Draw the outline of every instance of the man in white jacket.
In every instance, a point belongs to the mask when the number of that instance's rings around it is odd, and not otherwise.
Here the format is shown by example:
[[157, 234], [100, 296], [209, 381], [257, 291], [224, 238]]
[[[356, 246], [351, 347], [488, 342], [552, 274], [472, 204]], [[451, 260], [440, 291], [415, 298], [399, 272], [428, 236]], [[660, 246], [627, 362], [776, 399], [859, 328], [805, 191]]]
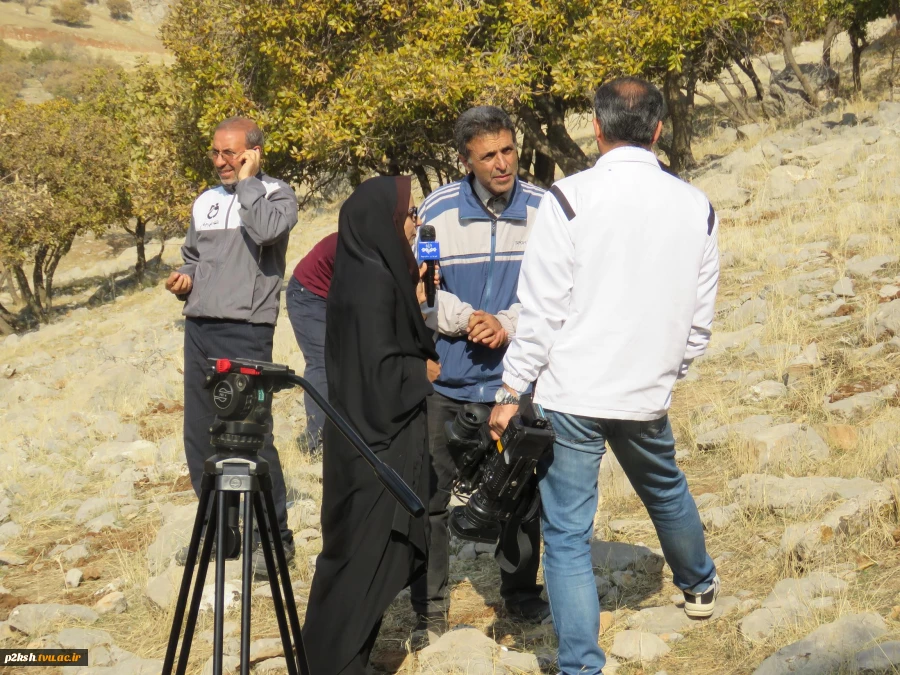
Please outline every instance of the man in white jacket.
[[557, 436], [552, 455], [539, 468], [544, 553], [543, 566], [559, 648], [559, 669], [566, 675], [598, 675], [606, 658], [598, 645], [599, 609], [590, 556], [600, 465], [607, 442], [649, 512], [676, 584], [684, 593], [686, 614], [693, 618], [711, 617], [720, 585], [715, 567], [707, 552], [701, 522], [683, 473], [676, 467], [674, 439], [667, 415], [674, 383], [705, 350], [710, 337], [719, 269], [717, 242], [718, 221], [710, 203], [700, 191], [663, 171], [650, 149], [661, 133], [664, 101], [656, 86], [636, 78], [624, 78], [604, 84], [596, 91], [594, 128], [601, 157], [593, 168], [559, 181], [542, 199], [521, 269], [517, 295], [522, 305], [517, 332], [505, 355], [503, 381], [507, 399], [493, 409], [491, 428], [497, 438], [517, 409], [518, 399], [535, 382], [534, 401], [545, 409]]

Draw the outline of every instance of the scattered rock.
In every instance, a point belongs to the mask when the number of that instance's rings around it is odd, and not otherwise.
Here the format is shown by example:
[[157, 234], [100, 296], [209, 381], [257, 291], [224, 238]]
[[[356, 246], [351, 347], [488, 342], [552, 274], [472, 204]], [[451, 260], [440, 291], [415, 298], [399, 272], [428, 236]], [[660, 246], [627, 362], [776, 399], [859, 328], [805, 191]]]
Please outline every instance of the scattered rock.
[[84, 623], [93, 623], [99, 618], [99, 614], [90, 608], [79, 605], [41, 604], [24, 604], [17, 607], [11, 611], [8, 620], [9, 624], [15, 629], [23, 633], [32, 634], [38, 629], [49, 624], [61, 621], [68, 621]]
[[846, 424], [829, 424], [825, 426], [825, 433], [830, 444], [839, 449], [847, 451], [856, 449], [859, 441], [859, 431], [857, 427]]
[[857, 296], [854, 290], [853, 281], [849, 278], [843, 277], [836, 282], [832, 289], [832, 292], [839, 297], [850, 298]]
[[591, 557], [593, 567], [612, 572], [619, 571], [632, 571], [647, 574], [658, 574], [664, 566], [664, 558], [644, 546], [638, 546], [620, 542], [610, 542], [595, 540], [591, 542]]
[[761, 401], [775, 398], [779, 398], [787, 394], [787, 387], [781, 382], [767, 380], [750, 387], [748, 394], [743, 397], [745, 400], [754, 401]]
[[726, 528], [740, 516], [742, 512], [741, 507], [737, 504], [730, 504], [726, 506], [718, 506], [700, 510], [699, 514], [704, 530], [711, 532], [717, 531]]
[[626, 630], [616, 634], [610, 653], [628, 661], [639, 661], [643, 666], [668, 654], [671, 650], [661, 638], [654, 634], [633, 630]]
[[[238, 675], [240, 668], [240, 656], [225, 654], [222, 659], [222, 671], [221, 675]], [[201, 675], [213, 675], [214, 671], [213, 665], [214, 667], [213, 657], [210, 657], [204, 666]]]
[[810, 616], [815, 609], [821, 609], [834, 603], [830, 594], [840, 593], [846, 590], [848, 583], [823, 572], [815, 572], [804, 578], [798, 579], [786, 579], [778, 582], [773, 590], [763, 602], [760, 608], [755, 610], [739, 622], [741, 634], [750, 641], [760, 641], [772, 637], [778, 628], [792, 622]]
[[856, 654], [852, 663], [852, 673], [860, 675], [888, 675], [896, 672], [900, 666], [900, 641], [884, 642]]
[[889, 284], [881, 287], [878, 291], [878, 295], [880, 299], [885, 301], [900, 298], [900, 286]]
[[846, 615], [829, 624], [821, 626], [800, 641], [782, 648], [769, 657], [754, 671], [753, 675], [820, 675], [836, 671], [847, 658], [853, 655], [869, 643], [886, 633], [887, 629], [882, 618], [873, 612], [868, 614]]
[[279, 674], [287, 672], [287, 660], [283, 657], [275, 657], [277, 658], [268, 659], [257, 664], [254, 670], [254, 673], [262, 675], [264, 674], [275, 673]]
[[848, 499], [826, 513], [818, 520], [788, 525], [783, 534], [780, 548], [783, 553], [802, 560], [809, 560], [822, 554], [840, 536], [855, 534], [863, 531], [877, 521], [883, 508], [893, 503], [893, 489], [887, 485], [878, 485], [877, 487], [856, 497]]
[[284, 656], [284, 652], [282, 642], [280, 638], [266, 638], [254, 640], [250, 644], [250, 660], [251, 664], [281, 656]]
[[22, 533], [23, 529], [20, 525], [11, 521], [0, 525], [0, 544], [4, 544], [17, 537]]
[[849, 276], [866, 278], [870, 277], [886, 265], [896, 263], [900, 258], [896, 255], [882, 255], [864, 259], [857, 254], [847, 261], [846, 269]]
[[145, 594], [154, 604], [163, 609], [167, 609], [174, 603], [178, 593], [183, 575], [184, 568], [176, 566], [174, 562], [163, 573], [149, 580], [145, 589]]
[[866, 416], [874, 412], [879, 405], [897, 395], [897, 385], [890, 384], [873, 391], [856, 394], [830, 403], [828, 396], [822, 404], [826, 411], [841, 419], [850, 420]]
[[740, 422], [721, 426], [700, 435], [696, 440], [697, 448], [701, 450], [710, 450], [725, 444], [733, 438], [742, 439], [748, 438], [759, 431], [771, 426], [774, 422], [774, 418], [769, 415], [753, 415]]
[[116, 519], [115, 512], [109, 511], [85, 523], [85, 527], [89, 532], [98, 533], [106, 529], [117, 529], [115, 523]]
[[83, 574], [81, 570], [76, 568], [73, 568], [68, 571], [65, 576], [65, 584], [67, 588], [77, 588], [80, 584], [83, 578]]
[[[223, 584], [224, 608], [226, 611], [240, 601], [241, 589], [233, 584], [229, 583]], [[207, 611], [214, 612], [215, 606], [215, 584], [210, 584], [205, 586], [201, 595], [200, 606], [200, 611]]]
[[788, 477], [784, 478], [761, 474], [745, 474], [728, 482], [729, 488], [734, 491], [736, 502], [746, 509], [765, 509], [784, 517], [793, 518], [800, 517], [821, 509], [823, 505], [836, 501], [856, 499], [868, 500], [871, 495], [880, 495], [886, 489], [883, 485], [864, 478], [845, 479], [834, 477]]
[[866, 330], [874, 335], [875, 339], [880, 339], [885, 336], [890, 337], [900, 335], [900, 298], [881, 305], [866, 321]]
[[27, 563], [26, 559], [18, 555], [8, 551], [0, 550], [0, 565], [19, 566], [23, 565]]
[[793, 466], [803, 461], [821, 462], [829, 457], [829, 449], [826, 443], [813, 429], [804, 427], [795, 423], [790, 423], [769, 428], [754, 434], [751, 438], [751, 445], [758, 455], [757, 467], [761, 470], [767, 467], [787, 463]]
[[124, 613], [127, 609], [127, 602], [124, 594], [120, 591], [115, 591], [104, 596], [95, 604], [94, 608], [101, 616], [108, 613], [119, 614]]
[[113, 641], [111, 636], [106, 630], [78, 628], [67, 628], [60, 631], [57, 637], [57, 641], [62, 648], [71, 649], [89, 649], [97, 645], [112, 645]]
[[457, 628], [446, 633], [433, 643], [418, 652], [418, 666], [424, 672], [461, 672], [473, 675], [503, 675], [524, 672], [539, 672], [539, 665], [534, 655], [517, 653], [506, 650], [475, 628]]

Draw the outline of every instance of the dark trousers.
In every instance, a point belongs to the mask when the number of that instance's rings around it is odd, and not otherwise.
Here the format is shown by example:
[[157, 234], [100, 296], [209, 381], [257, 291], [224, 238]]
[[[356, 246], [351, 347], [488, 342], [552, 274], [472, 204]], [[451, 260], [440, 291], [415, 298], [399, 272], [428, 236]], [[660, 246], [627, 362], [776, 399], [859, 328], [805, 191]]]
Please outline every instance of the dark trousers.
[[[184, 435], [185, 454], [194, 491], [199, 495], [205, 460], [216, 453], [210, 442], [209, 429], [216, 417], [209, 390], [204, 388], [207, 375], [211, 373], [207, 358], [241, 358], [271, 362], [275, 326], [220, 320], [187, 318], [185, 322], [184, 367]], [[271, 477], [277, 519], [282, 539], [288, 542], [294, 541], [287, 523], [285, 483], [272, 432], [271, 416], [267, 423], [270, 431], [266, 436], [263, 448], [258, 455], [267, 461]]]
[[[327, 400], [328, 396], [325, 363], [326, 299], [319, 296], [306, 289], [296, 278], [292, 277], [288, 284], [286, 295], [287, 312], [298, 344], [303, 355], [305, 363], [304, 378]], [[306, 431], [307, 448], [314, 450], [321, 448], [325, 414], [313, 401], [309, 395], [303, 394], [307, 420]]]
[[[430, 616], [446, 615], [449, 609], [449, 508], [452, 484], [457, 476], [457, 470], [449, 451], [444, 430], [445, 423], [455, 418], [458, 412], [466, 403], [435, 394], [427, 398], [428, 428], [430, 448], [432, 456], [428, 504], [430, 532], [427, 573], [411, 585], [411, 602], [415, 612]], [[523, 601], [540, 595], [542, 587], [536, 583], [540, 559], [540, 524], [537, 518], [523, 528], [529, 538], [534, 554], [526, 567], [513, 574], [501, 571], [500, 594], [508, 606], [514, 607]]]

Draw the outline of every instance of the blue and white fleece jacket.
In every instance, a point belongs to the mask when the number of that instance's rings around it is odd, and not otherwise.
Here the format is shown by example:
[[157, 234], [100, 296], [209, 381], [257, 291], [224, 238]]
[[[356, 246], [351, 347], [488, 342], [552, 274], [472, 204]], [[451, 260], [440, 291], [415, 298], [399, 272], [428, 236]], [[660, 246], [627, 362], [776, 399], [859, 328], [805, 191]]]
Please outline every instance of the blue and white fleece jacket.
[[441, 286], [437, 298], [437, 349], [441, 363], [441, 375], [434, 385], [436, 392], [453, 399], [471, 402], [493, 402], [495, 392], [501, 385], [502, 363], [506, 348], [493, 349], [468, 342], [466, 331], [472, 311], [481, 310], [496, 316], [511, 339], [515, 335], [519, 312], [517, 282], [527, 240], [544, 190], [517, 178], [507, 206], [498, 218], [488, 211], [473, 189], [474, 176], [470, 175], [460, 180], [443, 186], [430, 194], [419, 211], [423, 222], [434, 226], [440, 247]]

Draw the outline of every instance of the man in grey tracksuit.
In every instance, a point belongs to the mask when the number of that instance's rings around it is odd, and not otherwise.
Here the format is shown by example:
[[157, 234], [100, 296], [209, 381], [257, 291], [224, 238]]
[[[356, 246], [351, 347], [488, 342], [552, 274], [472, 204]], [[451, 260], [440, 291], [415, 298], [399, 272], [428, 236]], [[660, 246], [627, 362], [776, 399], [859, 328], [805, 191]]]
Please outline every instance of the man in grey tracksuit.
[[[186, 458], [194, 490], [198, 493], [205, 460], [214, 453], [208, 431], [215, 415], [208, 391], [203, 387], [209, 371], [208, 358], [244, 358], [271, 362], [275, 322], [277, 318], [289, 235], [298, 218], [297, 198], [289, 185], [260, 171], [263, 136], [256, 124], [245, 118], [229, 118], [217, 126], [210, 155], [222, 184], [201, 194], [193, 204], [191, 222], [182, 253], [185, 264], [167, 279], [165, 288], [185, 302], [184, 391], [184, 441]], [[271, 430], [259, 455], [269, 463], [279, 527], [289, 557], [293, 556], [293, 538], [287, 524], [285, 485], [279, 457], [273, 441]], [[265, 574], [265, 563], [259, 550], [253, 555], [256, 574]]]

